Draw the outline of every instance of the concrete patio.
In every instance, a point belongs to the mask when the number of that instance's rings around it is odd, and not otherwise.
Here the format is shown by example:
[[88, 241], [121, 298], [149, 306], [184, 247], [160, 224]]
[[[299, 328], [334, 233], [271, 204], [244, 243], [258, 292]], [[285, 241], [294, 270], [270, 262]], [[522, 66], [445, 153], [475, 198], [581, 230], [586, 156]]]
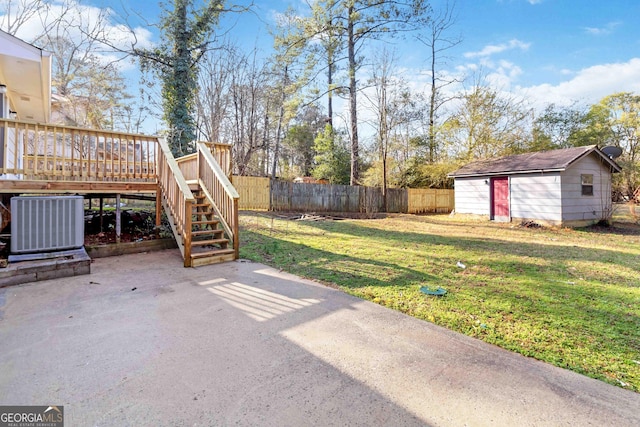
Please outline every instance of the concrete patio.
[[306, 280], [291, 276], [257, 263], [239, 262], [185, 269], [178, 250], [96, 259], [87, 275], [0, 288], [0, 405], [63, 405], [67, 426], [184, 425], [248, 425], [298, 426], [305, 425], [550, 426], [640, 426], [640, 395], [570, 372], [492, 346]]

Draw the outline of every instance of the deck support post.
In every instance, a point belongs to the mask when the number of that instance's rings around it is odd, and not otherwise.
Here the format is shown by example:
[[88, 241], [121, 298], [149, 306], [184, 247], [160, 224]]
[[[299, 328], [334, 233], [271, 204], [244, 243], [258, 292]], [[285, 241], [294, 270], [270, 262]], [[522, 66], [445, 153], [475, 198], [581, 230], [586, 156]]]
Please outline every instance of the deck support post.
[[100, 233], [104, 232], [103, 223], [104, 204], [104, 200], [102, 196], [100, 196], [99, 201], [99, 208], [100, 228]]
[[120, 243], [121, 235], [121, 211], [120, 194], [116, 194], [116, 243]]
[[158, 183], [158, 187], [156, 191], [156, 207], [155, 224], [155, 228], [156, 238], [159, 238], [160, 229], [161, 225], [162, 205], [162, 194], [160, 185]]

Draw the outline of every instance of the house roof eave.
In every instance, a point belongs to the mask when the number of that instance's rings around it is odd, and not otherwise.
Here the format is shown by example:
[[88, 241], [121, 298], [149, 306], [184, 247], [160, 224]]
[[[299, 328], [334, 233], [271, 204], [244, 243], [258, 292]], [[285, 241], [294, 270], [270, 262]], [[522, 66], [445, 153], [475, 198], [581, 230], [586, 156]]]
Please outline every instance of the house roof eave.
[[50, 121], [51, 107], [51, 54], [7, 33], [0, 30], [0, 82], [7, 87], [7, 93], [11, 106], [18, 114], [18, 118], [24, 120], [31, 120], [45, 123]]
[[452, 174], [446, 175], [450, 178], [460, 178], [483, 177], [508, 176], [513, 175], [534, 174], [538, 174], [555, 173], [562, 172], [566, 170], [566, 168], [556, 168], [552, 169], [537, 169], [518, 171], [501, 171], [486, 173], [480, 173], [458, 174]]

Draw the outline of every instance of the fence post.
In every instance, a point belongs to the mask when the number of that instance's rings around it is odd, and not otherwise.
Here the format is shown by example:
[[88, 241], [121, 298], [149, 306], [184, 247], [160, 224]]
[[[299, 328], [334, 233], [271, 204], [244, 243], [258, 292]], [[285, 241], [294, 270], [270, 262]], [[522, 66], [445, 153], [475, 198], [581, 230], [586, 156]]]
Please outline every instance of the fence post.
[[268, 210], [270, 211], [274, 211], [274, 204], [273, 200], [274, 194], [273, 186], [273, 182], [271, 178], [267, 178], [269, 179], [269, 205]]

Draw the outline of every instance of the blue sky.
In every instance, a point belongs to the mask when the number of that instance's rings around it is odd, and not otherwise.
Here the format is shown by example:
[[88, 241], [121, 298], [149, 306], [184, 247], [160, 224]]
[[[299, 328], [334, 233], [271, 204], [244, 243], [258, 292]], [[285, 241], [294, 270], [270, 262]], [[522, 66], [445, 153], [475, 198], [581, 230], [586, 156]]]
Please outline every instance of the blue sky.
[[[444, 68], [452, 74], [463, 72], [468, 74], [479, 68], [501, 90], [510, 91], [526, 97], [536, 106], [552, 102], [568, 104], [574, 101], [592, 103], [609, 94], [620, 91], [640, 92], [640, 26], [637, 21], [640, 16], [640, 0], [614, 0], [600, 1], [578, 0], [458, 0], [456, 7], [458, 18], [451, 34], [461, 34], [462, 42], [448, 53], [450, 58]], [[405, 43], [399, 49], [400, 65], [406, 69], [406, 77], [412, 80], [417, 88], [427, 76], [423, 73], [429, 56], [419, 44], [409, 45]], [[304, 1], [299, 0], [272, 0], [258, 2], [258, 14], [266, 22], [271, 22], [275, 13], [283, 11], [289, 6], [305, 11]], [[252, 24], [242, 29], [240, 37], [247, 38], [256, 33], [260, 22], [251, 18]], [[442, 7], [444, 0], [432, 1], [434, 8]], [[263, 27], [259, 33], [267, 35]]]
[[[511, 82], [524, 87], [546, 84], [557, 85], [577, 77], [591, 67], [613, 64], [624, 64], [640, 56], [640, 31], [635, 19], [640, 13], [640, 2], [631, 0], [588, 1], [580, 0], [505, 0], [501, 1], [485, 0], [459, 2], [460, 28], [464, 35], [464, 43], [460, 46], [463, 55], [462, 60], [472, 60], [478, 58], [509, 61], [520, 69], [521, 73], [514, 77]], [[502, 51], [482, 57], [470, 57], [469, 53], [485, 51], [488, 46], [510, 46]], [[521, 43], [515, 46], [509, 45], [514, 39]]]
[[[448, 59], [440, 71], [453, 76], [470, 76], [480, 72], [495, 89], [512, 94], [540, 111], [550, 103], [567, 106], [575, 102], [585, 105], [596, 103], [605, 96], [622, 91], [640, 93], [640, 26], [637, 21], [640, 16], [640, 0], [456, 0], [456, 23], [450, 32], [452, 36], [460, 35], [462, 42], [447, 53]], [[302, 14], [309, 13], [305, 0], [256, 0], [254, 13], [228, 19], [236, 23], [229, 36], [250, 48], [257, 44], [268, 51], [271, 45], [268, 26], [273, 24], [276, 16], [291, 6]], [[396, 45], [399, 67], [414, 90], [426, 92], [429, 88], [428, 53], [421, 44], [404, 42]], [[144, 16], [150, 19], [160, 9], [140, 0], [130, 4], [133, 9], [144, 10]], [[442, 8], [447, 0], [435, 0], [430, 3], [435, 9]], [[449, 87], [449, 90], [461, 90], [470, 83]]]
[[[449, 59], [441, 71], [454, 75], [470, 75], [480, 69], [495, 88], [522, 96], [536, 106], [541, 107], [550, 102], [567, 105], [574, 101], [593, 103], [605, 96], [620, 91], [640, 92], [640, 25], [636, 22], [640, 16], [640, 0], [458, 0], [456, 7], [458, 19], [450, 34], [461, 34], [462, 42], [448, 53]], [[308, 12], [304, 0], [255, 0], [254, 13], [226, 18], [223, 22], [238, 21], [229, 35], [249, 48], [257, 44], [268, 51], [271, 41], [267, 27], [274, 22], [274, 17], [291, 6], [303, 14]], [[421, 45], [405, 42], [397, 46], [398, 65], [415, 90], [426, 90], [429, 75], [425, 72], [429, 55]], [[159, 3], [140, 0], [132, 0], [126, 4], [130, 11], [140, 14], [149, 23], [155, 23], [160, 12]], [[99, 8], [110, 7], [117, 10], [122, 8], [121, 0], [91, 0], [82, 2], [82, 14], [98, 13]], [[152, 30], [140, 27], [139, 40], [148, 45], [158, 39]], [[437, 10], [446, 0], [435, 0], [431, 3]], [[131, 14], [131, 23], [142, 26], [142, 21]], [[25, 34], [19, 35], [28, 41], [30, 28], [25, 27]]]

